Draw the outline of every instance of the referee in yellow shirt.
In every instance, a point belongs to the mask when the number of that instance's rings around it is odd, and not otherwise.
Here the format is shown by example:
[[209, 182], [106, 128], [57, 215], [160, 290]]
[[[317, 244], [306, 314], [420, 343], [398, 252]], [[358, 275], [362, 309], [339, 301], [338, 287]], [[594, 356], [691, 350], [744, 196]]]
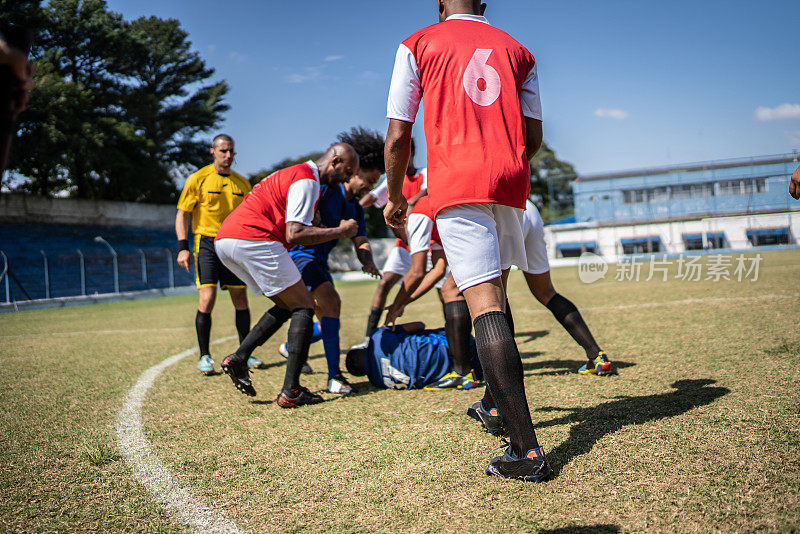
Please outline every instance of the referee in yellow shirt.
[[[214, 239], [223, 221], [242, 201], [251, 188], [249, 181], [231, 169], [235, 154], [233, 138], [221, 133], [213, 139], [210, 151], [214, 163], [204, 167], [188, 177], [178, 203], [175, 227], [179, 245], [178, 264], [189, 272], [192, 261], [188, 239], [188, 224], [191, 217], [194, 242], [193, 246], [197, 286], [199, 291], [199, 302], [196, 317], [196, 328], [200, 353], [197, 369], [204, 375], [216, 374], [210, 352], [211, 313], [215, 304], [218, 282], [222, 290], [228, 290], [235, 309], [235, 322], [240, 341], [250, 332], [250, 315], [245, 284], [223, 265], [215, 253]], [[266, 364], [251, 356], [247, 363], [250, 367], [263, 368]]]

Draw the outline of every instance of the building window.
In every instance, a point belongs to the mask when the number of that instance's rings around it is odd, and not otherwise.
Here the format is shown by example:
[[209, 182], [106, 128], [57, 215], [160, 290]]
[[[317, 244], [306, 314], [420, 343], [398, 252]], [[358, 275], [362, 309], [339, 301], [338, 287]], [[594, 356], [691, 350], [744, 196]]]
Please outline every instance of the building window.
[[660, 252], [662, 248], [661, 240], [659, 236], [651, 236], [639, 238], [621, 239], [620, 242], [622, 246], [624, 254], [638, 254]]
[[778, 228], [758, 229], [747, 230], [746, 234], [748, 239], [753, 246], [785, 245], [790, 243], [790, 233], [788, 227], [782, 227]]
[[723, 249], [728, 247], [724, 232], [719, 232], [717, 233], [707, 233], [707, 249]]
[[740, 179], [723, 181], [719, 182], [719, 194], [727, 196], [744, 195], [763, 193], [767, 191], [766, 178], [750, 178], [746, 179]]
[[570, 242], [566, 243], [560, 243], [556, 245], [557, 257], [567, 258], [574, 257], [580, 257], [583, 253], [588, 252], [595, 253], [597, 247], [595, 242]]
[[682, 236], [684, 243], [686, 250], [699, 250], [703, 249], [703, 241], [702, 234], [685, 234]]

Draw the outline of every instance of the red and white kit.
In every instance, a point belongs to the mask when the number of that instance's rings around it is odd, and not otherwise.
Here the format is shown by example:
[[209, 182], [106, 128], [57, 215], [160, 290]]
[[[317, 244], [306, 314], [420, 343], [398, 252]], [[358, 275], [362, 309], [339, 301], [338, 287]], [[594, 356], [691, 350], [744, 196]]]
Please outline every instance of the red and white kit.
[[319, 173], [316, 164], [311, 160], [276, 172], [259, 182], [222, 224], [215, 240], [215, 249], [222, 262], [255, 292], [269, 297], [279, 293], [301, 280], [300, 273], [288, 254], [286, 238], [286, 226], [288, 222], [297, 222], [307, 226], [311, 226], [319, 197]]
[[461, 290], [494, 278], [513, 264], [525, 266], [522, 232], [522, 215], [529, 192], [530, 169], [526, 154], [526, 136], [525, 117], [541, 120], [541, 108], [535, 60], [529, 51], [506, 33], [493, 27], [482, 16], [459, 14], [413, 34], [398, 47], [387, 108], [387, 118], [413, 122], [423, 100], [428, 154], [428, 193], [446, 254], [456, 282]]
[[[403, 276], [409, 271], [411, 264], [409, 246], [405, 244], [402, 240], [397, 239], [394, 247], [388, 255], [383, 267], [382, 272], [391, 272]], [[402, 191], [405, 198], [409, 199], [416, 195], [422, 190], [427, 188], [427, 169], [422, 169], [416, 176], [406, 176], [404, 180]], [[375, 207], [383, 208], [388, 201], [388, 182], [385, 180], [370, 192], [376, 197]]]

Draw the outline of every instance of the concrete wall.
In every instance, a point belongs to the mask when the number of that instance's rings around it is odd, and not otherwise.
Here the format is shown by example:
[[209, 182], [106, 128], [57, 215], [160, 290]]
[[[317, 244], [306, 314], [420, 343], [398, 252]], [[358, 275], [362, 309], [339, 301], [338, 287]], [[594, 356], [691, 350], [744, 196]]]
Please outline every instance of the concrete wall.
[[73, 224], [78, 225], [123, 226], [155, 228], [174, 228], [176, 206], [125, 202], [55, 198], [48, 198], [19, 194], [0, 194], [0, 222], [11, 223]]

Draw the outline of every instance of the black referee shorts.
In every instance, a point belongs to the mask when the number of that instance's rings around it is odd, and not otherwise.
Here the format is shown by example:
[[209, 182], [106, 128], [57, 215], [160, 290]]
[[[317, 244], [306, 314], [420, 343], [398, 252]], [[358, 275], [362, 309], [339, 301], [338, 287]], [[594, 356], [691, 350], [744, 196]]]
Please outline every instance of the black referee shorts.
[[198, 289], [204, 287], [216, 287], [218, 283], [223, 290], [231, 288], [246, 288], [246, 284], [243, 282], [224, 265], [217, 256], [214, 246], [214, 237], [199, 235], [195, 235], [195, 251], [194, 249], [195, 260], [196, 282]]

